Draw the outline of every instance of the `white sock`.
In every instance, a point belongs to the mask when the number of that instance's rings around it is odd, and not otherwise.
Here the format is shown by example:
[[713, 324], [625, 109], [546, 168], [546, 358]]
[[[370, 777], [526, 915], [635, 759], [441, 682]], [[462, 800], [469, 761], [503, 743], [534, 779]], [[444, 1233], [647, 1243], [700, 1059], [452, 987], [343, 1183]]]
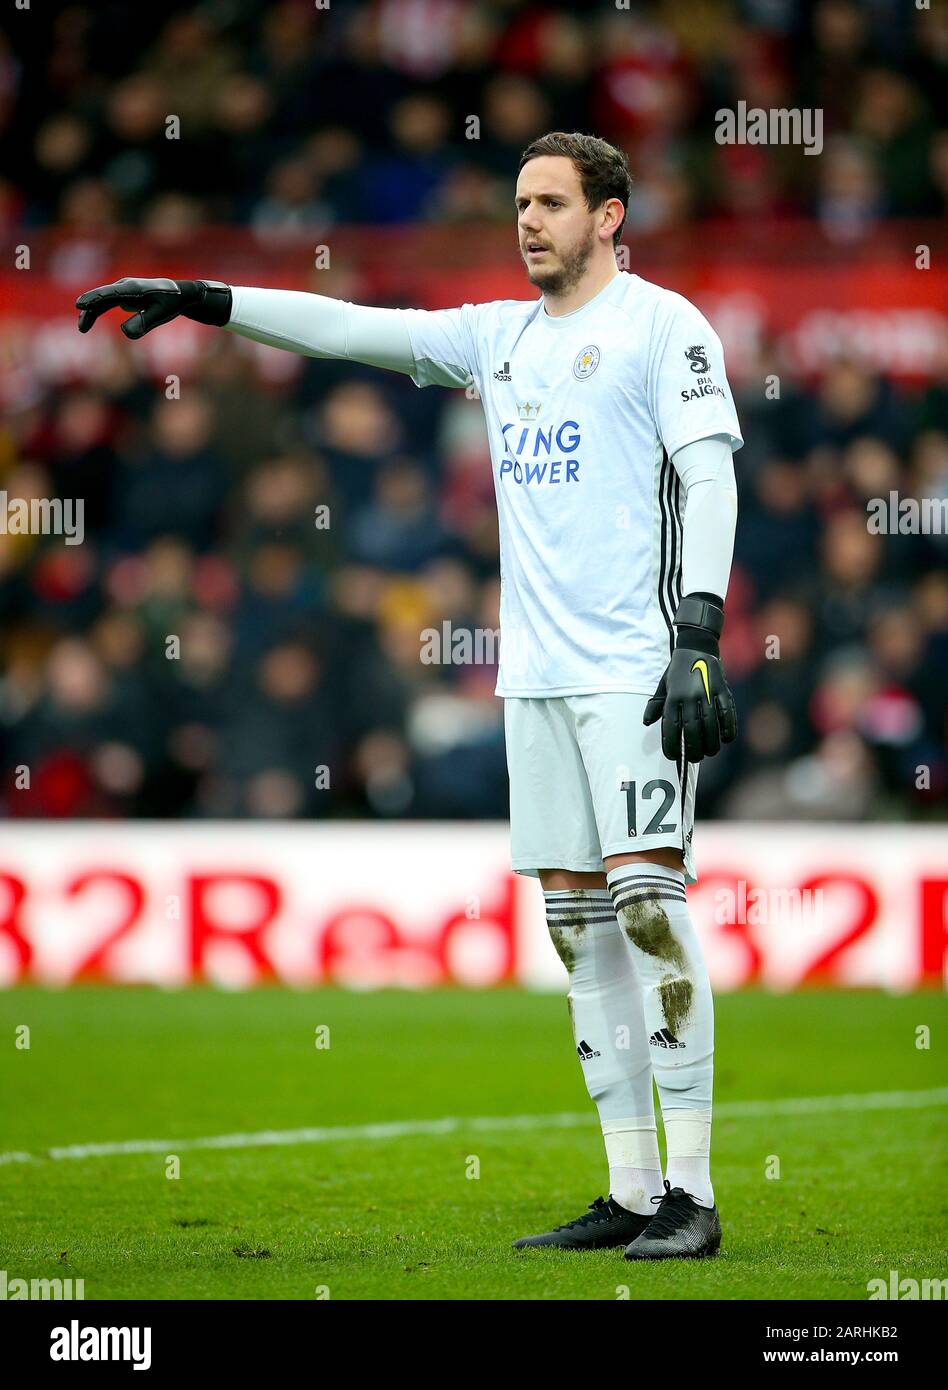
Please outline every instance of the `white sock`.
[[607, 1151], [612, 1195], [619, 1204], [631, 1210], [652, 1214], [655, 1210], [647, 1198], [661, 1191], [661, 1172], [655, 1125], [651, 1061], [639, 982], [615, 915], [609, 891], [605, 890], [551, 890], [544, 893], [548, 927], [552, 941], [569, 975], [569, 1004], [575, 1046], [590, 1097], [597, 1106]]
[[687, 1110], [669, 1110], [663, 1115], [667, 1150], [667, 1178], [672, 1188], [681, 1187], [700, 1204], [709, 1207], [714, 1206], [714, 1195], [710, 1175], [710, 1155], [711, 1111]]
[[661, 1166], [654, 1112], [646, 1116], [604, 1121], [602, 1127], [609, 1166], [610, 1182], [610, 1194], [618, 1204], [630, 1211], [643, 1215], [654, 1215], [656, 1208], [651, 1199], [662, 1195], [663, 1187]]
[[616, 915], [642, 987], [642, 996], [653, 1070], [666, 1132], [668, 1182], [689, 1192], [701, 1204], [714, 1205], [709, 1168], [713, 1065], [713, 1000], [702, 950], [688, 912], [683, 874], [655, 864], [640, 862], [618, 866], [606, 875]]

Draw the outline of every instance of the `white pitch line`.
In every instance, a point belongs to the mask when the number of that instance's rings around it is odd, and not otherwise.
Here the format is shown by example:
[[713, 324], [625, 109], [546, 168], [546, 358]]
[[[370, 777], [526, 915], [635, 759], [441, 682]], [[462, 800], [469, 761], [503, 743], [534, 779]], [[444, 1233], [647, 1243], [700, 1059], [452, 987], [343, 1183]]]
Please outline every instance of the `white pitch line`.
[[[347, 1126], [333, 1126], [237, 1133], [197, 1138], [136, 1140], [84, 1144], [56, 1147], [37, 1153], [15, 1151], [0, 1153], [0, 1165], [48, 1160], [79, 1159], [149, 1153], [174, 1154], [190, 1150], [213, 1150], [313, 1144], [362, 1140], [374, 1141], [426, 1135], [448, 1135], [462, 1130], [475, 1132], [571, 1128], [595, 1125], [592, 1111], [551, 1114], [489, 1117], [459, 1116]], [[842, 1111], [896, 1110], [935, 1107], [948, 1104], [948, 1086], [929, 1090], [864, 1093], [765, 1100], [724, 1102], [714, 1108], [716, 1119], [793, 1116]]]

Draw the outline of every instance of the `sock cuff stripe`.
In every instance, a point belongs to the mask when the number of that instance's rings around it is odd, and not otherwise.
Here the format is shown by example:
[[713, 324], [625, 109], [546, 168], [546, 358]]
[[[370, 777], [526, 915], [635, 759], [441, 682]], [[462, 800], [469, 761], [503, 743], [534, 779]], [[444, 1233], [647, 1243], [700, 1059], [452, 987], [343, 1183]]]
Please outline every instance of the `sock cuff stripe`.
[[664, 892], [654, 889], [648, 889], [640, 892], [631, 891], [618, 894], [615, 899], [615, 906], [617, 910], [630, 904], [644, 902], [678, 902], [687, 904], [687, 897], [683, 894]]
[[547, 903], [544, 908], [548, 914], [578, 916], [597, 915], [613, 915], [613, 902], [609, 901], [601, 904], [581, 906], [575, 903]]
[[629, 876], [615, 879], [611, 882], [609, 888], [610, 893], [614, 894], [617, 888], [624, 887], [656, 886], [671, 889], [684, 891], [684, 882], [655, 877], [643, 876]]
[[634, 892], [639, 898], [650, 892], [661, 898], [685, 898], [685, 888], [673, 888], [669, 883], [617, 883], [612, 896], [613, 902], [622, 895]]
[[[615, 912], [611, 912], [603, 915], [592, 913], [582, 915], [581, 921], [584, 926], [604, 925], [617, 926]], [[560, 923], [567, 919], [575, 923], [578, 916], [574, 913], [564, 914], [566, 913], [547, 912], [546, 917], [547, 922], [555, 924]]]
[[634, 892], [657, 891], [668, 893], [685, 894], [684, 886], [658, 882], [652, 883], [632, 880], [628, 880], [614, 885], [612, 891], [613, 900], [617, 894], [623, 892]]
[[612, 894], [619, 888], [625, 886], [658, 886], [673, 889], [684, 889], [684, 882], [680, 879], [668, 879], [652, 876], [635, 875], [613, 879], [610, 883], [609, 890]]
[[619, 875], [638, 878], [646, 877], [674, 883], [684, 883], [684, 874], [679, 870], [666, 869], [662, 865], [644, 864], [640, 867], [628, 864], [623, 864], [607, 872], [607, 883], [616, 882], [615, 876]]

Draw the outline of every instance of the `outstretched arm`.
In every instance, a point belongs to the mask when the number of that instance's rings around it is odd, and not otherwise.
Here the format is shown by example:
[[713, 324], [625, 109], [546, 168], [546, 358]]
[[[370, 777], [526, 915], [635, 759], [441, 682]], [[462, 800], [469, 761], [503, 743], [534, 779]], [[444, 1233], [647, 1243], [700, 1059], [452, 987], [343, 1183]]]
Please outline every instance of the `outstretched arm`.
[[417, 369], [404, 310], [362, 306], [312, 293], [244, 287], [232, 287], [233, 304], [227, 327], [238, 335], [272, 346], [319, 358], [340, 358], [411, 374]]
[[231, 331], [261, 343], [317, 358], [340, 358], [410, 374], [419, 385], [465, 386], [472, 378], [474, 352], [464, 309], [430, 311], [362, 306], [312, 293], [226, 285], [221, 282], [126, 278], [79, 295], [79, 331], [86, 333], [103, 313], [118, 307], [133, 314], [121, 325], [124, 335], [135, 341], [153, 329], [181, 316]]

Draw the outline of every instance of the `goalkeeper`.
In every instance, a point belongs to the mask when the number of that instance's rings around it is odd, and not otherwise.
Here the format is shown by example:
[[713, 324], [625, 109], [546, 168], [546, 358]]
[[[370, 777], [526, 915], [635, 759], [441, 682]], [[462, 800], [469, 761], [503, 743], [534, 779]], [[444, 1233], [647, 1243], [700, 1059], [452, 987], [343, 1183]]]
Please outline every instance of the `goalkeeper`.
[[[124, 279], [79, 296], [81, 332], [114, 307], [128, 312], [122, 331], [134, 340], [181, 315], [270, 345], [317, 358], [341, 358], [409, 374], [418, 386], [477, 387], [488, 427], [501, 545], [501, 654], [496, 693], [504, 699], [513, 871], [540, 878], [550, 936], [566, 968], [576, 1051], [599, 1116], [609, 1169], [609, 1195], [563, 1226], [515, 1242], [574, 1249], [621, 1247], [630, 1261], [715, 1254], [722, 1236], [710, 1173], [714, 1009], [706, 967], [688, 911], [686, 885], [696, 881], [692, 843], [697, 766], [736, 736], [736, 715], [718, 651], [737, 519], [732, 451], [743, 443], [717, 335], [697, 309], [682, 296], [618, 269], [615, 253], [629, 204], [631, 181], [623, 154], [594, 136], [554, 132], [533, 142], [522, 155], [516, 192], [518, 249], [536, 296], [431, 312], [358, 306], [313, 294], [226, 285], [212, 280]], [[652, 1085], [657, 1088], [666, 1140], [667, 1171], [661, 1172]]]

